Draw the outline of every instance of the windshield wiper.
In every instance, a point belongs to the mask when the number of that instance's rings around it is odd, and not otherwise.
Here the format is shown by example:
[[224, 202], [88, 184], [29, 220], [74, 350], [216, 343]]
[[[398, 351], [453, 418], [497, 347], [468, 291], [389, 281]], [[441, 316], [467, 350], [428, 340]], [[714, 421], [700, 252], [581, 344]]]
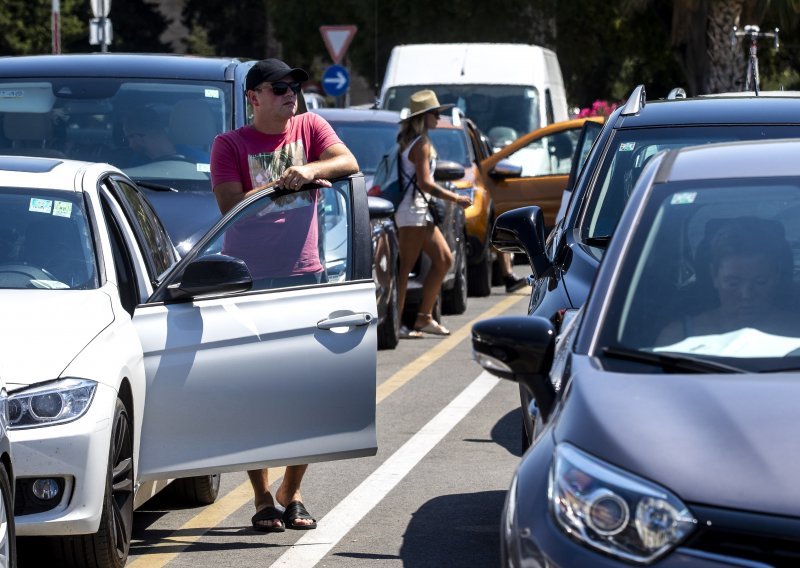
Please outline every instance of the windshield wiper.
[[157, 191], [170, 192], [178, 192], [178, 190], [172, 187], [166, 185], [154, 183], [149, 181], [140, 179], [132, 178], [135, 183], [140, 186]]
[[604, 347], [601, 352], [608, 357], [638, 362], [648, 363], [659, 366], [665, 370], [683, 371], [691, 373], [747, 373], [747, 370], [683, 354], [674, 354], [656, 353], [619, 347]]
[[603, 247], [607, 247], [611, 239], [611, 235], [605, 235], [607, 236], [602, 236], [588, 237], [584, 239], [584, 243], [590, 246]]

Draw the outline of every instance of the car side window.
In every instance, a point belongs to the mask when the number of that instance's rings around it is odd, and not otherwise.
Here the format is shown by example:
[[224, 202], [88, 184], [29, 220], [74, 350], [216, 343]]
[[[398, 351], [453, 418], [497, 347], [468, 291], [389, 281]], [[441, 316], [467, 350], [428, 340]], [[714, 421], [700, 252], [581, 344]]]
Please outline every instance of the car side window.
[[123, 231], [118, 220], [112, 211], [106, 195], [101, 194], [101, 202], [112, 250], [112, 255], [120, 298], [123, 308], [132, 315], [139, 302], [140, 294], [138, 288], [133, 258], [123, 236]]
[[580, 129], [571, 129], [539, 138], [509, 155], [508, 160], [513, 164], [522, 167], [521, 177], [540, 177], [554, 175], [564, 175], [569, 174], [578, 137], [580, 133]]
[[353, 252], [351, 200], [347, 181], [333, 183], [333, 187], [313, 188], [292, 192], [278, 191], [254, 201], [231, 218], [223, 229], [197, 251], [196, 258], [218, 255], [225, 255], [244, 260], [253, 281], [253, 291], [343, 282], [353, 280], [352, 259]]
[[174, 247], [158, 217], [147, 199], [130, 183], [123, 179], [117, 178], [112, 180], [123, 209], [139, 241], [141, 242], [151, 281], [155, 281], [179, 259]]

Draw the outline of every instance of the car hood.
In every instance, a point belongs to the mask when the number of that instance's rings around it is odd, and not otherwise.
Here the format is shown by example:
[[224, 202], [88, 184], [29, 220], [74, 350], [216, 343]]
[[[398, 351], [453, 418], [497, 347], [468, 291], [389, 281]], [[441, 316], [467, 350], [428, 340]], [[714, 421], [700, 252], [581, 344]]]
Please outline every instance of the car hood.
[[2, 340], [3, 355], [0, 371], [9, 389], [58, 378], [65, 368], [85, 347], [88, 343], [113, 321], [114, 316], [110, 298], [103, 292], [96, 290], [79, 291], [3, 290], [1, 302], [3, 316], [0, 320], [0, 336]]
[[800, 397], [800, 383], [796, 374], [690, 375], [668, 374], [625, 374], [602, 371], [596, 359], [574, 355], [572, 384], [555, 432], [557, 442], [568, 441], [605, 461], [658, 483], [678, 495], [684, 502], [797, 517], [800, 510], [800, 493], [796, 490], [800, 475], [800, 455], [797, 451], [797, 441], [800, 437], [800, 421], [797, 417], [797, 401]]

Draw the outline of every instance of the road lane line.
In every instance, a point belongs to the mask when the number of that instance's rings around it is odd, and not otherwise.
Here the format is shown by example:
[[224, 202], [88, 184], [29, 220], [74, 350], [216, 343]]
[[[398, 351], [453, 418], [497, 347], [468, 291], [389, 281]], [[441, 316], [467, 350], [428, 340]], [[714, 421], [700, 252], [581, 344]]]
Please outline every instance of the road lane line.
[[304, 535], [272, 564], [272, 568], [310, 568], [314, 566], [409, 473], [492, 389], [500, 381], [484, 371], [440, 412], [328, 513], [324, 517], [324, 522], [315, 530]]
[[[145, 553], [127, 564], [128, 568], [161, 568], [201, 538], [211, 529], [223, 523], [225, 519], [254, 498], [250, 482], [246, 481], [235, 488], [215, 503], [209, 506], [178, 529], [151, 546], [150, 551], [169, 546], [173, 553]], [[500, 315], [521, 300], [529, 297], [529, 293], [516, 293], [508, 295], [454, 332], [449, 336], [438, 341], [435, 346], [396, 372], [376, 388], [376, 406], [393, 393], [454, 348], [471, 333], [472, 325], [480, 320]], [[270, 468], [270, 484], [275, 484], [282, 475], [286, 468]], [[189, 537], [181, 534], [188, 529], [196, 531], [196, 535]], [[277, 477], [272, 480], [273, 470]], [[328, 515], [324, 516], [326, 523]]]
[[381, 402], [395, 391], [458, 345], [461, 341], [470, 336], [473, 324], [481, 320], [500, 315], [522, 299], [529, 297], [529, 293], [523, 294], [510, 294], [505, 298], [499, 301], [491, 308], [487, 310], [445, 338], [439, 341], [436, 346], [432, 348], [399, 370], [385, 381], [377, 388], [376, 397], [376, 404]]

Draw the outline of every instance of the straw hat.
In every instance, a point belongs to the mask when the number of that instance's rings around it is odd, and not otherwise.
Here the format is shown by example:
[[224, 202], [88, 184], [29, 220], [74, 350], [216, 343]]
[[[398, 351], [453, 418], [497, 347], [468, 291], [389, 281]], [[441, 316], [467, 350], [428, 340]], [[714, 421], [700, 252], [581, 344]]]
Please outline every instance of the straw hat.
[[408, 115], [403, 118], [404, 121], [418, 115], [433, 111], [440, 111], [451, 108], [456, 105], [450, 104], [440, 105], [435, 92], [431, 90], [425, 89], [413, 93], [410, 97], [410, 111]]

